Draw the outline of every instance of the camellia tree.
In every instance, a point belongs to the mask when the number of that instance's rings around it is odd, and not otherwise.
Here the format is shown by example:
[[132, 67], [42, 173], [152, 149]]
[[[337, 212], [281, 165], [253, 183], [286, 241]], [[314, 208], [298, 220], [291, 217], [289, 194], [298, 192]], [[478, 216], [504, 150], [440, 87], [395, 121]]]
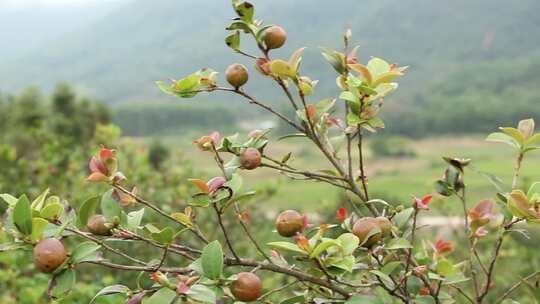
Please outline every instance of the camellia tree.
[[[507, 143], [517, 152], [514, 178], [510, 186], [499, 185], [500, 191], [490, 198], [471, 205], [466, 198], [466, 174], [470, 159], [444, 158], [448, 165], [441, 179], [435, 182], [435, 190], [441, 196], [456, 196], [462, 203], [463, 241], [468, 244], [464, 260], [453, 263], [454, 242], [441, 239], [434, 241], [432, 246], [422, 246], [417, 238], [418, 217], [428, 212], [432, 195], [414, 196], [411, 207], [395, 206], [370, 195], [363, 154], [364, 132], [374, 132], [385, 126], [379, 115], [385, 97], [398, 87], [394, 81], [407, 70], [378, 58], [371, 58], [366, 65], [359, 63], [355, 48], [349, 49], [350, 31], [345, 32], [343, 50], [323, 49], [323, 56], [337, 72], [338, 97], [312, 103], [309, 99], [317, 82], [301, 74], [300, 65], [303, 48], [294, 52], [288, 60], [271, 58], [271, 51], [286, 44], [287, 35], [284, 29], [275, 25], [264, 25], [254, 18], [254, 6], [248, 2], [232, 1], [237, 16], [227, 28], [233, 33], [224, 40], [235, 53], [251, 58], [258, 73], [281, 88], [297, 117], [289, 117], [242, 89], [250, 77], [246, 67], [235, 63], [225, 70], [225, 77], [230, 86], [219, 86], [215, 70], [204, 69], [169, 84], [158, 82], [158, 86], [167, 94], [188, 98], [203, 92], [234, 94], [274, 115], [297, 131], [292, 136], [306, 138], [328, 161], [320, 170], [310, 171], [291, 165], [290, 154], [278, 158], [267, 153], [269, 131], [254, 130], [245, 139], [237, 135], [222, 137], [217, 132], [201, 137], [193, 143], [215, 161], [219, 175], [206, 182], [199, 179], [188, 180], [200, 190], [188, 202], [184, 209], [170, 212], [127, 187], [126, 176], [120, 171], [116, 151], [102, 147], [97, 155], [90, 160], [88, 181], [106, 184], [110, 187], [106, 193], [86, 200], [77, 210], [58, 197], [43, 193], [33, 200], [24, 195], [18, 198], [5, 193], [1, 197], [9, 204], [4, 229], [14, 238], [11, 243], [3, 245], [2, 250], [33, 250], [36, 270], [52, 274], [48, 293], [51, 299], [60, 299], [73, 288], [81, 264], [91, 264], [125, 272], [140, 273], [134, 282], [123, 282], [103, 288], [92, 301], [113, 294], [124, 294], [128, 303], [236, 303], [249, 302], [272, 303], [381, 303], [389, 301], [408, 303], [502, 303], [522, 285], [539, 276], [538, 271], [501, 290], [494, 286], [495, 267], [506, 235], [518, 223], [540, 223], [540, 182], [526, 190], [518, 188], [518, 176], [524, 155], [536, 149], [540, 134], [534, 134], [534, 120], [522, 120], [517, 128], [501, 128], [501, 132], [491, 134], [487, 140]], [[242, 189], [241, 170], [255, 170], [261, 168], [275, 170], [292, 178], [329, 184], [346, 192], [351, 207], [338, 209], [333, 223], [310, 223], [304, 214], [292, 209], [281, 212], [275, 221], [276, 240], [263, 245], [253, 232], [243, 201], [257, 194]], [[226, 214], [234, 214], [245, 236], [258, 254], [253, 256], [241, 256], [224, 221]], [[214, 215], [215, 227], [224, 241], [210, 239], [199, 221], [203, 215]], [[251, 36], [262, 54], [253, 56], [240, 48], [241, 35]], [[157, 256], [140, 258], [134, 248], [138, 244], [155, 250]], [[488, 233], [496, 235], [492, 248], [479, 252], [478, 247]], [[162, 217], [161, 225], [148, 220], [147, 212]], [[283, 278], [267, 287], [263, 282], [272, 275]], [[116, 246], [118, 242], [131, 244], [129, 251]], [[496, 204], [502, 215], [494, 216]]]

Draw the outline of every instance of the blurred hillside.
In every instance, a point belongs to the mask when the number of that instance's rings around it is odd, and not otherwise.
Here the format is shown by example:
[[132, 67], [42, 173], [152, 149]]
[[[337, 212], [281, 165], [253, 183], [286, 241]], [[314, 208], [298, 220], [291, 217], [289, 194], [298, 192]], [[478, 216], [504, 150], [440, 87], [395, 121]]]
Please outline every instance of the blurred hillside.
[[[467, 112], [467, 123], [459, 126], [464, 128], [488, 114], [484, 120], [491, 121], [494, 115], [504, 123], [516, 120], [514, 116], [540, 116], [532, 111], [534, 101], [540, 99], [540, 90], [534, 84], [540, 82], [540, 75], [536, 73], [540, 51], [540, 19], [535, 15], [540, 9], [540, 2], [535, 0], [508, 1], [492, 0], [438, 2], [426, 0], [385, 0], [299, 1], [276, 0], [272, 1], [255, 1], [258, 16], [267, 22], [281, 24], [289, 33], [288, 46], [273, 55], [287, 57], [297, 47], [308, 46], [303, 62], [303, 73], [321, 81], [314, 98], [324, 98], [335, 94], [334, 74], [319, 54], [318, 46], [340, 47], [343, 30], [351, 27], [355, 43], [360, 44], [359, 57], [364, 62], [374, 55], [411, 67], [399, 90], [388, 102], [392, 130], [410, 134], [441, 130], [456, 131], [458, 113]], [[247, 62], [224, 46], [225, 26], [233, 14], [228, 1], [161, 0], [157, 1], [131, 0], [104, 16], [41, 46], [25, 54], [0, 57], [0, 91], [15, 92], [32, 84], [50, 90], [58, 81], [68, 81], [84, 94], [99, 98], [110, 104], [167, 100], [153, 84], [157, 79], [179, 78], [206, 65], [222, 72], [232, 61]], [[252, 78], [246, 89], [276, 103], [283, 98], [277, 91]], [[520, 105], [517, 109], [505, 109], [509, 98]], [[478, 122], [472, 128], [483, 130]], [[444, 113], [444, 122], [440, 123], [440, 113]], [[231, 96], [220, 96], [220, 101]]]

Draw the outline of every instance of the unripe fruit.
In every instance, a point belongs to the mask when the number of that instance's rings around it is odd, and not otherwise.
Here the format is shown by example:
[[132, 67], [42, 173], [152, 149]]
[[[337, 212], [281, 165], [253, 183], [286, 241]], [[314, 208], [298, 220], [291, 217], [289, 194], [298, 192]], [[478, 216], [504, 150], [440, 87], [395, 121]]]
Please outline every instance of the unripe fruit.
[[230, 289], [236, 300], [241, 301], [248, 302], [257, 300], [261, 295], [262, 285], [261, 281], [258, 276], [250, 272], [242, 272], [237, 275], [237, 279], [231, 283]]
[[370, 217], [366, 217], [359, 219], [355, 222], [353, 226], [352, 231], [359, 239], [361, 244], [363, 243], [362, 247], [370, 247], [380, 241], [382, 237], [382, 233], [378, 232], [372, 235], [366, 241], [366, 239], [373, 229], [381, 230], [378, 220], [374, 218]]
[[279, 48], [285, 44], [287, 38], [287, 34], [282, 27], [278, 26], [272, 26], [265, 31], [264, 38], [265, 45], [266, 45], [268, 49], [275, 49]]
[[392, 225], [391, 221], [387, 218], [382, 216], [380, 216], [376, 218], [376, 219], [382, 232], [383, 236], [389, 236], [391, 233]]
[[258, 167], [261, 163], [261, 154], [258, 149], [254, 148], [248, 148], [241, 152], [240, 157], [240, 162], [241, 166], [243, 169], [252, 170]]
[[280, 235], [286, 237], [290, 237], [294, 236], [299, 233], [304, 229], [304, 216], [298, 212], [294, 210], [286, 210], [279, 214], [276, 220], [276, 229]]
[[67, 254], [66, 250], [64, 246], [59, 240], [53, 238], [49, 238], [40, 241], [34, 248], [33, 253], [34, 263], [36, 267], [41, 271], [47, 273], [51, 273], [61, 265], [67, 258]]
[[97, 214], [95, 214], [88, 219], [87, 225], [88, 231], [95, 235], [105, 236], [109, 236], [112, 234], [110, 226], [107, 225], [106, 219], [103, 215]]
[[238, 64], [233, 64], [228, 67], [225, 72], [225, 76], [228, 83], [236, 89], [237, 89], [243, 85], [247, 82], [249, 77], [248, 72], [245, 66], [237, 63]]

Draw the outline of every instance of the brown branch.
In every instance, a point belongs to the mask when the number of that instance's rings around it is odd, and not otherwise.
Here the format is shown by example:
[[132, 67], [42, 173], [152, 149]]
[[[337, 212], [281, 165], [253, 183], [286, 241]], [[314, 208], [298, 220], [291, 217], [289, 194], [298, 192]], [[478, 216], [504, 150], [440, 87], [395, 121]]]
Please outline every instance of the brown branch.
[[272, 260], [270, 258], [264, 251], [252, 235], [247, 226], [242, 220], [239, 216], [240, 216], [240, 209], [238, 205], [235, 201], [234, 205], [238, 220], [241, 226], [253, 245], [254, 245], [257, 250], [269, 263], [273, 264]]
[[238, 260], [240, 259], [236, 252], [235, 251], [232, 245], [222, 219], [222, 214], [215, 203], [212, 204], [217, 216], [219, 224], [223, 233], [227, 246], [233, 255], [236, 260]]
[[[166, 218], [179, 224], [183, 227], [187, 227], [187, 226], [164, 211], [154, 205], [150, 202], [145, 200], [137, 195], [117, 184], [114, 184], [113, 187], [118, 190], [128, 195], [133, 198], [136, 202], [145, 206], [153, 210], [161, 215]], [[190, 231], [191, 231], [202, 241], [207, 244], [210, 242], [208, 240], [197, 227], [188, 227]]]
[[513, 285], [507, 290], [497, 299], [496, 303], [502, 303], [504, 300], [506, 298], [515, 290], [519, 287], [525, 282], [531, 279], [540, 275], [540, 270], [538, 270], [521, 279]]

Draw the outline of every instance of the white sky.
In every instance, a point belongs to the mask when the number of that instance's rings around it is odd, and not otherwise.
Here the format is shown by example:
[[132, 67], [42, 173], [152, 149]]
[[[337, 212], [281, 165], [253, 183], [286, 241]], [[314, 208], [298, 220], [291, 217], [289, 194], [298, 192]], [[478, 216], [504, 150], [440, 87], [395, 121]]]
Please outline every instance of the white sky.
[[96, 4], [102, 2], [107, 2], [124, 1], [122, 0], [0, 0], [0, 7], [17, 8], [31, 7], [46, 6], [70, 6], [85, 5]]

